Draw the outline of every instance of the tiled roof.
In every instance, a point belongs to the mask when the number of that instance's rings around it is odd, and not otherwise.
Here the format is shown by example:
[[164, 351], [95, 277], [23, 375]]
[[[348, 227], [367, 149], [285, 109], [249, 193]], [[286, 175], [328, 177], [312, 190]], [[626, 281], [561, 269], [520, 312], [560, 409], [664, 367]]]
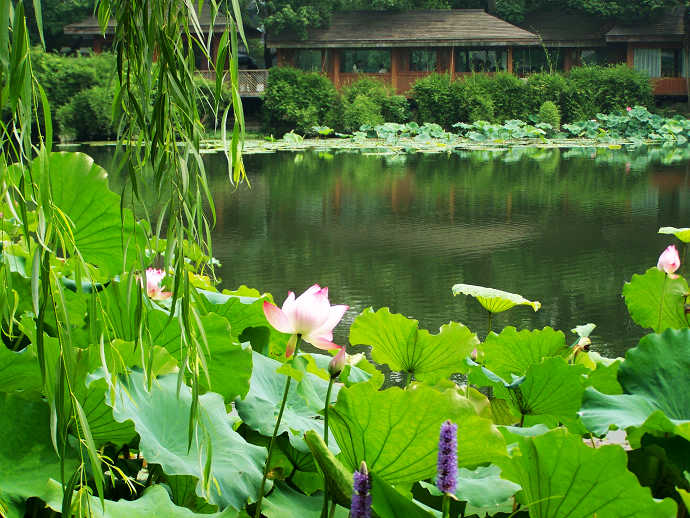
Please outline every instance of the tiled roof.
[[329, 28], [312, 30], [307, 40], [302, 41], [289, 34], [269, 35], [269, 46], [280, 48], [313, 48], [336, 47], [342, 48], [373, 47], [403, 47], [469, 45], [497, 45], [502, 44], [525, 45], [539, 45], [539, 38], [535, 35], [479, 9], [454, 9], [452, 10], [424, 10], [400, 12], [360, 11], [343, 12], [334, 14]]
[[[64, 34], [81, 35], [101, 35], [102, 33], [98, 20], [94, 15], [79, 22], [70, 24], [64, 27]], [[205, 3], [200, 14], [198, 16], [200, 26], [203, 32], [208, 32], [211, 22], [211, 14], [209, 5]], [[219, 13], [216, 17], [214, 25], [214, 32], [222, 32], [225, 28], [227, 22], [226, 17]], [[258, 37], [261, 33], [256, 29], [249, 27], [245, 23], [244, 28], [246, 37]], [[116, 20], [111, 16], [105, 32], [106, 35], [113, 35], [115, 31]]]
[[604, 46], [606, 42], [605, 37], [606, 32], [612, 27], [613, 23], [596, 16], [560, 10], [540, 10], [530, 14], [519, 25], [523, 28], [540, 36], [546, 46], [579, 47]]
[[611, 30], [606, 33], [606, 41], [674, 41], [681, 40], [687, 35], [686, 16], [687, 8], [683, 7], [675, 7], [661, 10], [659, 14], [651, 18], [636, 23], [624, 24], [616, 24]]

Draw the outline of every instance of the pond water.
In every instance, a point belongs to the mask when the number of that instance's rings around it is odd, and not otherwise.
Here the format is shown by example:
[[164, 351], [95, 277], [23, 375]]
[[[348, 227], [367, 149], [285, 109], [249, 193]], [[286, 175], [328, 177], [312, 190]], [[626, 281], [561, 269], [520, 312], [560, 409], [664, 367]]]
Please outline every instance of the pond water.
[[315, 282], [330, 288], [330, 301], [351, 306], [334, 339], [346, 344], [349, 324], [364, 308], [389, 306], [391, 310], [418, 319], [421, 326], [434, 332], [450, 319], [464, 323], [484, 337], [488, 315], [473, 299], [450, 294], [453, 283], [469, 283], [510, 291], [542, 302], [542, 309], [535, 313], [528, 307], [517, 307], [494, 318], [494, 331], [511, 324], [523, 329], [550, 326], [566, 331], [569, 344], [576, 338], [568, 331], [579, 324], [594, 322], [593, 349], [609, 356], [621, 355], [645, 333], [629, 319], [621, 294], [622, 286], [633, 275], [655, 265], [660, 252], [676, 238], [656, 234], [659, 226], [690, 226], [690, 161], [665, 150], [631, 151], [600, 149], [535, 149], [500, 152], [477, 151], [437, 155], [378, 155], [365, 153], [285, 152], [245, 156], [245, 164], [252, 186], [235, 189], [228, 184], [223, 155], [209, 155], [208, 164], [218, 217], [213, 254], [223, 263], [219, 270], [223, 287], [231, 288], [243, 284], [273, 293], [279, 305], [290, 289], [299, 293]]

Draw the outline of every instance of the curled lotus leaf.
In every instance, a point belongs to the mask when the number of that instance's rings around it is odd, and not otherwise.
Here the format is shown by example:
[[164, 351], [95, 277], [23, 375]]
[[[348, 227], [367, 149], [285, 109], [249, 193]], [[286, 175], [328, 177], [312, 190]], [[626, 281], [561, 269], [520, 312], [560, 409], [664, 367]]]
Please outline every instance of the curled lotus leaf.
[[683, 390], [690, 375], [690, 329], [678, 330], [668, 329], [662, 334], [651, 334], [644, 337], [637, 346], [626, 353], [625, 361], [620, 364], [617, 377], [624, 393], [619, 395], [606, 395], [592, 388], [586, 389], [580, 414], [587, 429], [596, 434], [603, 435], [611, 428], [627, 429], [630, 443], [636, 445], [643, 433], [650, 433], [658, 435], [675, 434], [690, 440], [690, 395], [687, 390]]
[[453, 295], [463, 294], [474, 297], [483, 307], [492, 313], [499, 313], [510, 309], [518, 305], [526, 305], [531, 307], [535, 312], [539, 310], [541, 306], [541, 302], [528, 300], [521, 295], [491, 288], [467, 284], [457, 284], [452, 287]]
[[658, 231], [659, 234], [673, 235], [681, 241], [685, 243], [690, 243], [690, 228], [661, 227]]

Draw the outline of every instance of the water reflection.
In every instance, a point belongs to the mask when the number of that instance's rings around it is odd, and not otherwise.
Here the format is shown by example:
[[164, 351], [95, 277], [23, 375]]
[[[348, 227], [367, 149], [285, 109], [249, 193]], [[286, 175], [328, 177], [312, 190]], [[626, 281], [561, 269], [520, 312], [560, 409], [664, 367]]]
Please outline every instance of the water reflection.
[[539, 313], [519, 307], [494, 319], [495, 328], [513, 324], [520, 328], [551, 326], [567, 331], [580, 323], [596, 322], [595, 349], [610, 355], [621, 354], [644, 334], [630, 321], [620, 294], [623, 285], [633, 274], [655, 264], [660, 251], [669, 243], [669, 237], [655, 234], [660, 226], [690, 226], [690, 158], [685, 150], [620, 150], [580, 148], [563, 151], [556, 149], [460, 152], [449, 155], [374, 155], [344, 152], [263, 154], [245, 157], [253, 189], [228, 186], [223, 156], [208, 156], [212, 187], [218, 217], [213, 254], [223, 263], [219, 273], [226, 288], [244, 284], [273, 293], [280, 302], [289, 289], [300, 292], [315, 281], [331, 287], [331, 301], [352, 306], [335, 339], [345, 343], [350, 322], [364, 307], [390, 306], [392, 311], [419, 318], [421, 326], [434, 330], [450, 319], [463, 322], [484, 336], [487, 316], [474, 300], [451, 296], [450, 287], [459, 282], [489, 286], [518, 293], [544, 303]]

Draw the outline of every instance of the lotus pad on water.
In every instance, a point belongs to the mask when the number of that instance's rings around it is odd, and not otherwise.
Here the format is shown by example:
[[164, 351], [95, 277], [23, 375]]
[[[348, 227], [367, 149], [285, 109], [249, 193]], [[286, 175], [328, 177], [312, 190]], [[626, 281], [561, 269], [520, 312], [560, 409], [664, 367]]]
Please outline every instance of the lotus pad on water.
[[690, 394], [685, 388], [690, 377], [690, 329], [678, 330], [667, 329], [663, 334], [651, 334], [644, 337], [637, 346], [627, 352], [625, 361], [619, 366], [618, 379], [625, 393], [620, 395], [606, 395], [588, 387], [584, 394], [581, 415], [584, 425], [595, 434], [603, 435], [612, 427], [628, 429], [630, 441], [634, 446], [645, 432], [660, 434], [674, 433], [690, 440]]
[[517, 305], [527, 305], [533, 308], [534, 311], [538, 311], [542, 304], [538, 301], [531, 301], [525, 298], [520, 295], [491, 288], [467, 284], [457, 284], [452, 287], [453, 295], [462, 294], [472, 296], [486, 309], [492, 313], [499, 313], [508, 310]]

